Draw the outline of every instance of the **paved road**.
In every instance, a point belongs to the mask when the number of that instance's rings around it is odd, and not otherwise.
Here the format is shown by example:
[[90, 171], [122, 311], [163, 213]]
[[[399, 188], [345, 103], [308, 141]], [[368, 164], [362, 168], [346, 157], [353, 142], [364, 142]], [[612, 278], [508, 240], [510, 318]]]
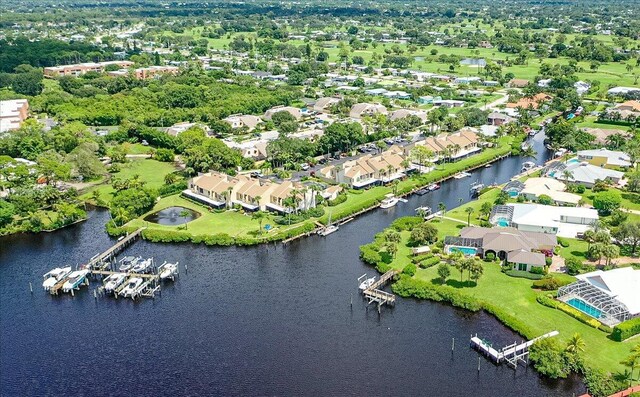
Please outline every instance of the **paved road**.
[[508, 95], [503, 91], [497, 91], [496, 94], [498, 94], [502, 95], [502, 97], [486, 105], [480, 107], [481, 110], [488, 110], [494, 108], [507, 102], [508, 100]]

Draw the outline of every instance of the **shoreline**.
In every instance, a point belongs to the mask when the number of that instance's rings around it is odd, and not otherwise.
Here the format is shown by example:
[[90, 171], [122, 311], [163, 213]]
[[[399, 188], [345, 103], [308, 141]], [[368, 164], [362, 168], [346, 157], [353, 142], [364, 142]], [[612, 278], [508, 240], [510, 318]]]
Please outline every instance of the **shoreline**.
[[[107, 223], [106, 227], [107, 233], [112, 237], [118, 237], [137, 229], [143, 223], [149, 227], [142, 233], [142, 238], [151, 242], [169, 243], [186, 242], [197, 244], [203, 243], [207, 245], [228, 246], [232, 245], [241, 246], [249, 246], [282, 242], [284, 244], [315, 234], [320, 228], [317, 223], [326, 225], [328, 218], [326, 214], [318, 218], [311, 218], [285, 229], [276, 234], [259, 238], [225, 234], [211, 234], [197, 235], [189, 232], [188, 228], [183, 230], [161, 228], [148, 223], [141, 219], [159, 209], [155, 209], [119, 227]], [[396, 197], [405, 197], [413, 194], [417, 191], [433, 183], [441, 183], [453, 178], [457, 173], [475, 170], [506, 158], [512, 155], [512, 143], [520, 137], [513, 137], [507, 142], [485, 150], [495, 150], [494, 155], [487, 159], [483, 158], [483, 152], [454, 163], [444, 163], [442, 169], [435, 169], [426, 174], [404, 179], [400, 184], [406, 183], [404, 187], [399, 187]], [[342, 223], [378, 208], [380, 202], [391, 187], [386, 187], [384, 194], [379, 194], [370, 198], [363, 206], [351, 208], [347, 207], [333, 214], [335, 222]], [[477, 156], [479, 161], [470, 161], [470, 164], [460, 167], [455, 166], [468, 159], [474, 160]], [[437, 175], [429, 178], [429, 174]], [[175, 195], [183, 199], [181, 195]], [[361, 194], [366, 194], [366, 190]]]

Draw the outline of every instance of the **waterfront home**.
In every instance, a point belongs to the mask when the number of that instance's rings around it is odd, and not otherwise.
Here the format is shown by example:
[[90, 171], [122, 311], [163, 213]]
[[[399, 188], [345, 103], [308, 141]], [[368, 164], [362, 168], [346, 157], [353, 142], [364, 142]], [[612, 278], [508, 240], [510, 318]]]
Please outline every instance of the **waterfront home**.
[[498, 205], [493, 207], [490, 217], [491, 224], [503, 227], [512, 227], [521, 231], [538, 232], [542, 233], [555, 234], [559, 236], [573, 238], [591, 228], [599, 219], [598, 212], [594, 209], [579, 207], [562, 207], [536, 204], [514, 203], [510, 203], [505, 205]]
[[20, 128], [23, 122], [28, 118], [29, 112], [29, 104], [27, 99], [18, 99], [16, 100], [10, 100], [0, 101], [0, 133], [2, 133]]
[[363, 92], [367, 95], [376, 96], [381, 96], [389, 91], [383, 88], [375, 88], [373, 89], [368, 89]]
[[608, 90], [607, 93], [610, 96], [622, 96], [627, 94], [632, 93], [640, 92], [640, 88], [636, 87], [615, 87]]
[[[238, 205], [249, 211], [268, 210], [285, 213], [295, 209], [306, 210], [315, 207], [315, 196], [316, 192], [300, 184], [290, 181], [276, 182], [264, 179], [252, 178], [246, 175], [230, 176], [223, 173], [213, 171], [193, 178], [189, 181], [189, 188], [182, 192], [184, 196], [208, 206], [215, 208], [223, 208]], [[287, 201], [288, 197], [295, 198], [293, 207], [289, 209]]]
[[460, 100], [450, 100], [443, 99], [439, 100], [434, 100], [433, 103], [434, 106], [438, 106], [448, 108], [453, 108], [460, 107], [464, 106], [465, 102]]
[[251, 158], [255, 160], [262, 160], [266, 159], [267, 155], [267, 149], [268, 140], [264, 139], [254, 139], [238, 143], [234, 141], [226, 139], [222, 141], [230, 148], [238, 149], [241, 153], [243, 157], [247, 158]]
[[253, 131], [259, 124], [263, 122], [261, 118], [257, 116], [251, 115], [234, 114], [227, 117], [221, 120], [230, 125], [233, 129], [245, 128], [249, 131]]
[[592, 165], [607, 168], [623, 168], [631, 166], [630, 158], [627, 154], [621, 151], [614, 151], [603, 148], [598, 149], [577, 151], [578, 160], [581, 161], [587, 162]]
[[612, 108], [607, 109], [607, 112], [610, 118], [615, 118], [614, 115], [619, 116], [619, 119], [628, 120], [631, 116], [631, 119], [637, 119], [640, 115], [640, 102], [636, 100], [630, 100], [623, 103], [619, 104]]
[[360, 103], [353, 105], [348, 116], [355, 119], [359, 119], [365, 116], [372, 116], [376, 114], [382, 114], [386, 115], [388, 112], [386, 107], [380, 104], [368, 103]]
[[266, 111], [263, 117], [264, 120], [271, 120], [272, 116], [276, 113], [281, 112], [287, 112], [293, 116], [296, 120], [300, 120], [302, 117], [302, 113], [300, 109], [295, 107], [287, 106], [276, 106]]
[[458, 251], [468, 256], [478, 255], [484, 259], [489, 254], [510, 264], [515, 270], [531, 271], [533, 267], [545, 267], [547, 256], [551, 256], [557, 243], [556, 235], [536, 232], [523, 231], [512, 228], [489, 228], [472, 226], [461, 229], [460, 237], [446, 236], [444, 241], [446, 253]]
[[427, 114], [425, 111], [412, 109], [397, 109], [390, 114], [389, 119], [392, 121], [410, 116], [414, 116], [418, 117], [424, 124], [427, 120]]
[[343, 190], [342, 186], [338, 185], [332, 185], [320, 192], [320, 194], [324, 199], [329, 201], [334, 200], [338, 197], [338, 196]]
[[335, 97], [324, 97], [318, 99], [313, 106], [313, 110], [319, 113], [330, 113], [330, 108], [341, 101], [341, 98]]
[[531, 97], [525, 97], [521, 98], [516, 102], [510, 102], [506, 104], [506, 108], [517, 108], [521, 107], [525, 109], [537, 109], [546, 102], [550, 101], [553, 97], [543, 93], [539, 93]]
[[572, 183], [581, 184], [589, 188], [593, 187], [598, 180], [609, 180], [615, 184], [619, 184], [622, 180], [625, 174], [622, 172], [601, 167], [574, 159], [566, 163], [558, 162], [554, 162], [550, 164], [543, 170], [543, 174], [568, 183]]
[[593, 272], [577, 275], [577, 282], [561, 287], [558, 291], [558, 299], [609, 326], [614, 326], [624, 321], [640, 316], [640, 300], [637, 293], [640, 289], [640, 271], [631, 267], [623, 267], [606, 271], [598, 270]]
[[417, 141], [408, 145], [404, 149], [406, 155], [410, 155], [413, 148], [417, 146], [424, 146], [434, 154], [433, 161], [439, 161], [446, 157], [452, 160], [457, 160], [468, 156], [481, 150], [478, 144], [478, 135], [472, 130], [467, 127], [457, 132], [449, 134], [443, 133], [433, 137], [428, 137], [423, 140]]
[[555, 205], [566, 206], [574, 206], [578, 204], [581, 199], [581, 196], [573, 193], [566, 192], [566, 185], [563, 183], [555, 179], [546, 177], [536, 177], [525, 180], [520, 195], [526, 199], [534, 202], [544, 195], [549, 197], [553, 200]]
[[357, 159], [348, 161], [340, 165], [333, 165], [325, 167], [318, 171], [317, 176], [327, 181], [334, 183], [346, 184], [352, 188], [357, 189], [365, 188], [383, 183], [388, 183], [394, 180], [404, 178], [407, 170], [403, 165], [405, 159], [402, 153], [402, 149], [393, 147], [388, 150], [380, 154], [375, 156], [368, 154]]

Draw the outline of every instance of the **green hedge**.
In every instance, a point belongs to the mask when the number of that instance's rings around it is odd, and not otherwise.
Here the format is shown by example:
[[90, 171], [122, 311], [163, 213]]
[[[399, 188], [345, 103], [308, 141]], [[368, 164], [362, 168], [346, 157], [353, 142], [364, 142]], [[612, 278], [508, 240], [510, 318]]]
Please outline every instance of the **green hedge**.
[[424, 260], [419, 263], [420, 268], [426, 269], [436, 265], [440, 263], [441, 261], [442, 260], [438, 257], [432, 257]]
[[375, 266], [377, 263], [381, 262], [382, 259], [379, 253], [379, 247], [374, 243], [364, 245], [360, 246], [360, 259], [367, 264]]
[[411, 278], [403, 274], [398, 281], [392, 285], [393, 292], [403, 297], [413, 297], [421, 299], [428, 299], [441, 302], [449, 302], [454, 306], [463, 308], [472, 311], [480, 311], [483, 307], [481, 302], [472, 297], [462, 293], [452, 287], [446, 286], [437, 286], [425, 281]]
[[404, 216], [406, 217], [401, 217], [394, 220], [389, 227], [394, 229], [397, 231], [410, 231], [418, 225], [423, 223], [424, 221], [422, 218], [414, 216]]
[[542, 274], [535, 274], [527, 271], [523, 271], [511, 269], [509, 270], [505, 270], [507, 271], [503, 272], [509, 276], [519, 278], [524, 278], [532, 280], [540, 280], [545, 276]]
[[612, 339], [616, 341], [622, 341], [627, 339], [633, 336], [640, 334], [640, 317], [638, 317], [633, 319], [623, 322], [615, 326], [611, 335]]
[[593, 318], [563, 302], [558, 300], [547, 294], [540, 294], [535, 297], [537, 302], [545, 306], [555, 309], [560, 310], [581, 322], [592, 327], [600, 330], [604, 332], [611, 333], [612, 329]]

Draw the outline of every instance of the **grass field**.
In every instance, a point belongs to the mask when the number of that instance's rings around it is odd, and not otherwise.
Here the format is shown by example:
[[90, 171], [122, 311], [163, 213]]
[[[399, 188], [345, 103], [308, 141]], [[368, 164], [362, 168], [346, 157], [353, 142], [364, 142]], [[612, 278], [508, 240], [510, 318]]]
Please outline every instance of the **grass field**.
[[[142, 160], [134, 160], [124, 164], [120, 165], [120, 171], [114, 174], [112, 178], [123, 179], [127, 179], [139, 174], [141, 180], [146, 182], [146, 186], [153, 188], [158, 188], [164, 184], [164, 179], [165, 175], [175, 170], [174, 164], [148, 159]], [[109, 181], [88, 189], [81, 197], [83, 199], [89, 199], [94, 191], [98, 191], [101, 199], [107, 203], [111, 200], [114, 190]]]

